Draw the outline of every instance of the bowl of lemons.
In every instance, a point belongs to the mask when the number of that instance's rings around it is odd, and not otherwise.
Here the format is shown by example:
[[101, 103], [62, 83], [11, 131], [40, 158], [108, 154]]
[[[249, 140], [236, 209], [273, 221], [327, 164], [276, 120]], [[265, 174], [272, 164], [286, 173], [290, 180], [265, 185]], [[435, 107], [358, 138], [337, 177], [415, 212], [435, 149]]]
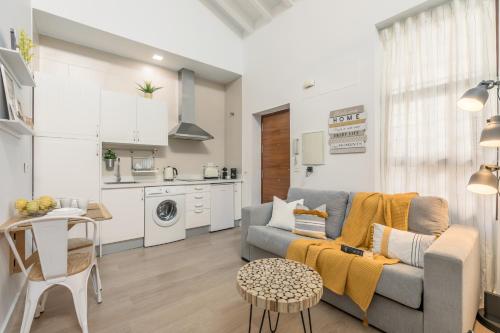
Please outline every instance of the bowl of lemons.
[[49, 196], [42, 196], [38, 198], [33, 200], [29, 200], [22, 198], [15, 201], [15, 207], [19, 215], [26, 217], [33, 217], [46, 215], [47, 213], [56, 208], [57, 204], [56, 200]]

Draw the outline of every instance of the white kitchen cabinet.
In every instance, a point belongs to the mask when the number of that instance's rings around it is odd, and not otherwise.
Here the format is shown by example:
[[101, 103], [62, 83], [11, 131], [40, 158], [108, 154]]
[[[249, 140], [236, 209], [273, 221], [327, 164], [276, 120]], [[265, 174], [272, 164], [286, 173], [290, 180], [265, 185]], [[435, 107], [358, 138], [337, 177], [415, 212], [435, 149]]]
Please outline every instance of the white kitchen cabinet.
[[100, 88], [94, 84], [72, 78], [68, 76], [55, 76], [42, 73], [37, 73], [35, 77], [37, 85], [34, 92], [35, 135], [41, 136], [83, 138], [96, 138], [99, 133], [100, 97], [101, 93]]
[[230, 228], [234, 227], [234, 191], [233, 184], [213, 184], [211, 187], [211, 217], [210, 230], [211, 232]]
[[187, 192], [185, 201], [186, 205], [186, 218], [185, 222], [186, 226], [186, 229], [198, 228], [199, 227], [209, 226], [211, 221], [211, 216], [210, 212], [211, 206], [211, 200], [210, 185], [196, 185], [194, 186], [186, 186], [186, 192]]
[[165, 146], [168, 144], [168, 117], [166, 105], [158, 101], [130, 95], [114, 92], [106, 91], [102, 91], [101, 114], [101, 136], [103, 142]]
[[234, 220], [241, 220], [242, 216], [241, 214], [242, 206], [242, 186], [241, 182], [235, 182], [233, 186], [234, 186]]
[[124, 143], [136, 143], [137, 117], [137, 100], [135, 96], [103, 90], [101, 94], [101, 139], [103, 142]]
[[[34, 196], [37, 197], [44, 195], [49, 195], [55, 198], [81, 198], [96, 202], [100, 201], [100, 181], [99, 176], [100, 172], [100, 151], [99, 144], [95, 138], [92, 140], [64, 138], [44, 137], [34, 137]], [[85, 235], [83, 226], [78, 226], [71, 229], [70, 237], [81, 237]]]
[[100, 161], [100, 150], [98, 142], [95, 140], [72, 139], [68, 138], [34, 137], [34, 196], [49, 195], [58, 198], [64, 197], [79, 198], [85, 198], [97, 202], [99, 201], [100, 183], [99, 175]]
[[168, 117], [165, 104], [162, 103], [155, 100], [137, 97], [137, 142], [141, 144], [152, 145], [168, 145], [168, 129], [167, 127]]
[[102, 191], [102, 202], [111, 213], [113, 217], [112, 220], [104, 221], [101, 226], [101, 235], [102, 243], [106, 244], [135, 239], [144, 237], [144, 188], [121, 188], [119, 189], [106, 189]]

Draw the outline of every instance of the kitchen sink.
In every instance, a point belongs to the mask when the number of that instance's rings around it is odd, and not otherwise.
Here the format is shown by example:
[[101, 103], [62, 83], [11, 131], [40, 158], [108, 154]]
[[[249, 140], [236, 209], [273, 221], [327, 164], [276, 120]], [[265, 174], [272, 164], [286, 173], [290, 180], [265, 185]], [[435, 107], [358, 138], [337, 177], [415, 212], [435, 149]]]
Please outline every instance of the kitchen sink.
[[115, 184], [134, 184], [139, 182], [135, 181], [114, 181], [112, 182], [104, 182], [104, 184], [110, 184], [108, 185]]

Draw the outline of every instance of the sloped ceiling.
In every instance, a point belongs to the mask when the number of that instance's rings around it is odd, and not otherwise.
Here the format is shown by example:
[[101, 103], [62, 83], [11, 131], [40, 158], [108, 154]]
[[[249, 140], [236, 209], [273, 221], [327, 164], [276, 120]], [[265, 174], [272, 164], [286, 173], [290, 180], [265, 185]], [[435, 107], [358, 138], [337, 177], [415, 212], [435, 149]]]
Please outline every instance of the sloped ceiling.
[[294, 5], [297, 0], [199, 0], [206, 6], [221, 20], [236, 33], [242, 37], [249, 35], [262, 26], [270, 22], [273, 18]]

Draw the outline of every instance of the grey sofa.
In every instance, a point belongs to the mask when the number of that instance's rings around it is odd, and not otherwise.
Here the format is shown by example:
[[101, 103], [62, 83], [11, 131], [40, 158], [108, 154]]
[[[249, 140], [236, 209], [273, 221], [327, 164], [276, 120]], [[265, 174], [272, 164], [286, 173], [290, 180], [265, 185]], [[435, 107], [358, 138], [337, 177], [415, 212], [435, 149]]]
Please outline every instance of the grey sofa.
[[[376, 289], [376, 293], [368, 310], [368, 319], [370, 324], [386, 332], [464, 333], [473, 328], [476, 314], [479, 305], [480, 283], [479, 235], [475, 228], [462, 225], [448, 225], [448, 210], [446, 200], [434, 197], [419, 197], [412, 200], [409, 215], [409, 230], [421, 233], [441, 233], [440, 237], [434, 242], [424, 255], [424, 269], [403, 264], [385, 265]], [[241, 257], [248, 261], [268, 257], [285, 257], [289, 243], [300, 236], [287, 231], [266, 226], [272, 215], [272, 202], [262, 205], [244, 208], [241, 229]], [[340, 234], [343, 223], [349, 211], [354, 194], [340, 191], [325, 191], [291, 188], [288, 194], [288, 201], [304, 198], [306, 207], [314, 208], [326, 202], [329, 215], [327, 222], [327, 236], [334, 239]], [[323, 300], [359, 318], [363, 318], [363, 313], [348, 297], [337, 295], [325, 288]]]

